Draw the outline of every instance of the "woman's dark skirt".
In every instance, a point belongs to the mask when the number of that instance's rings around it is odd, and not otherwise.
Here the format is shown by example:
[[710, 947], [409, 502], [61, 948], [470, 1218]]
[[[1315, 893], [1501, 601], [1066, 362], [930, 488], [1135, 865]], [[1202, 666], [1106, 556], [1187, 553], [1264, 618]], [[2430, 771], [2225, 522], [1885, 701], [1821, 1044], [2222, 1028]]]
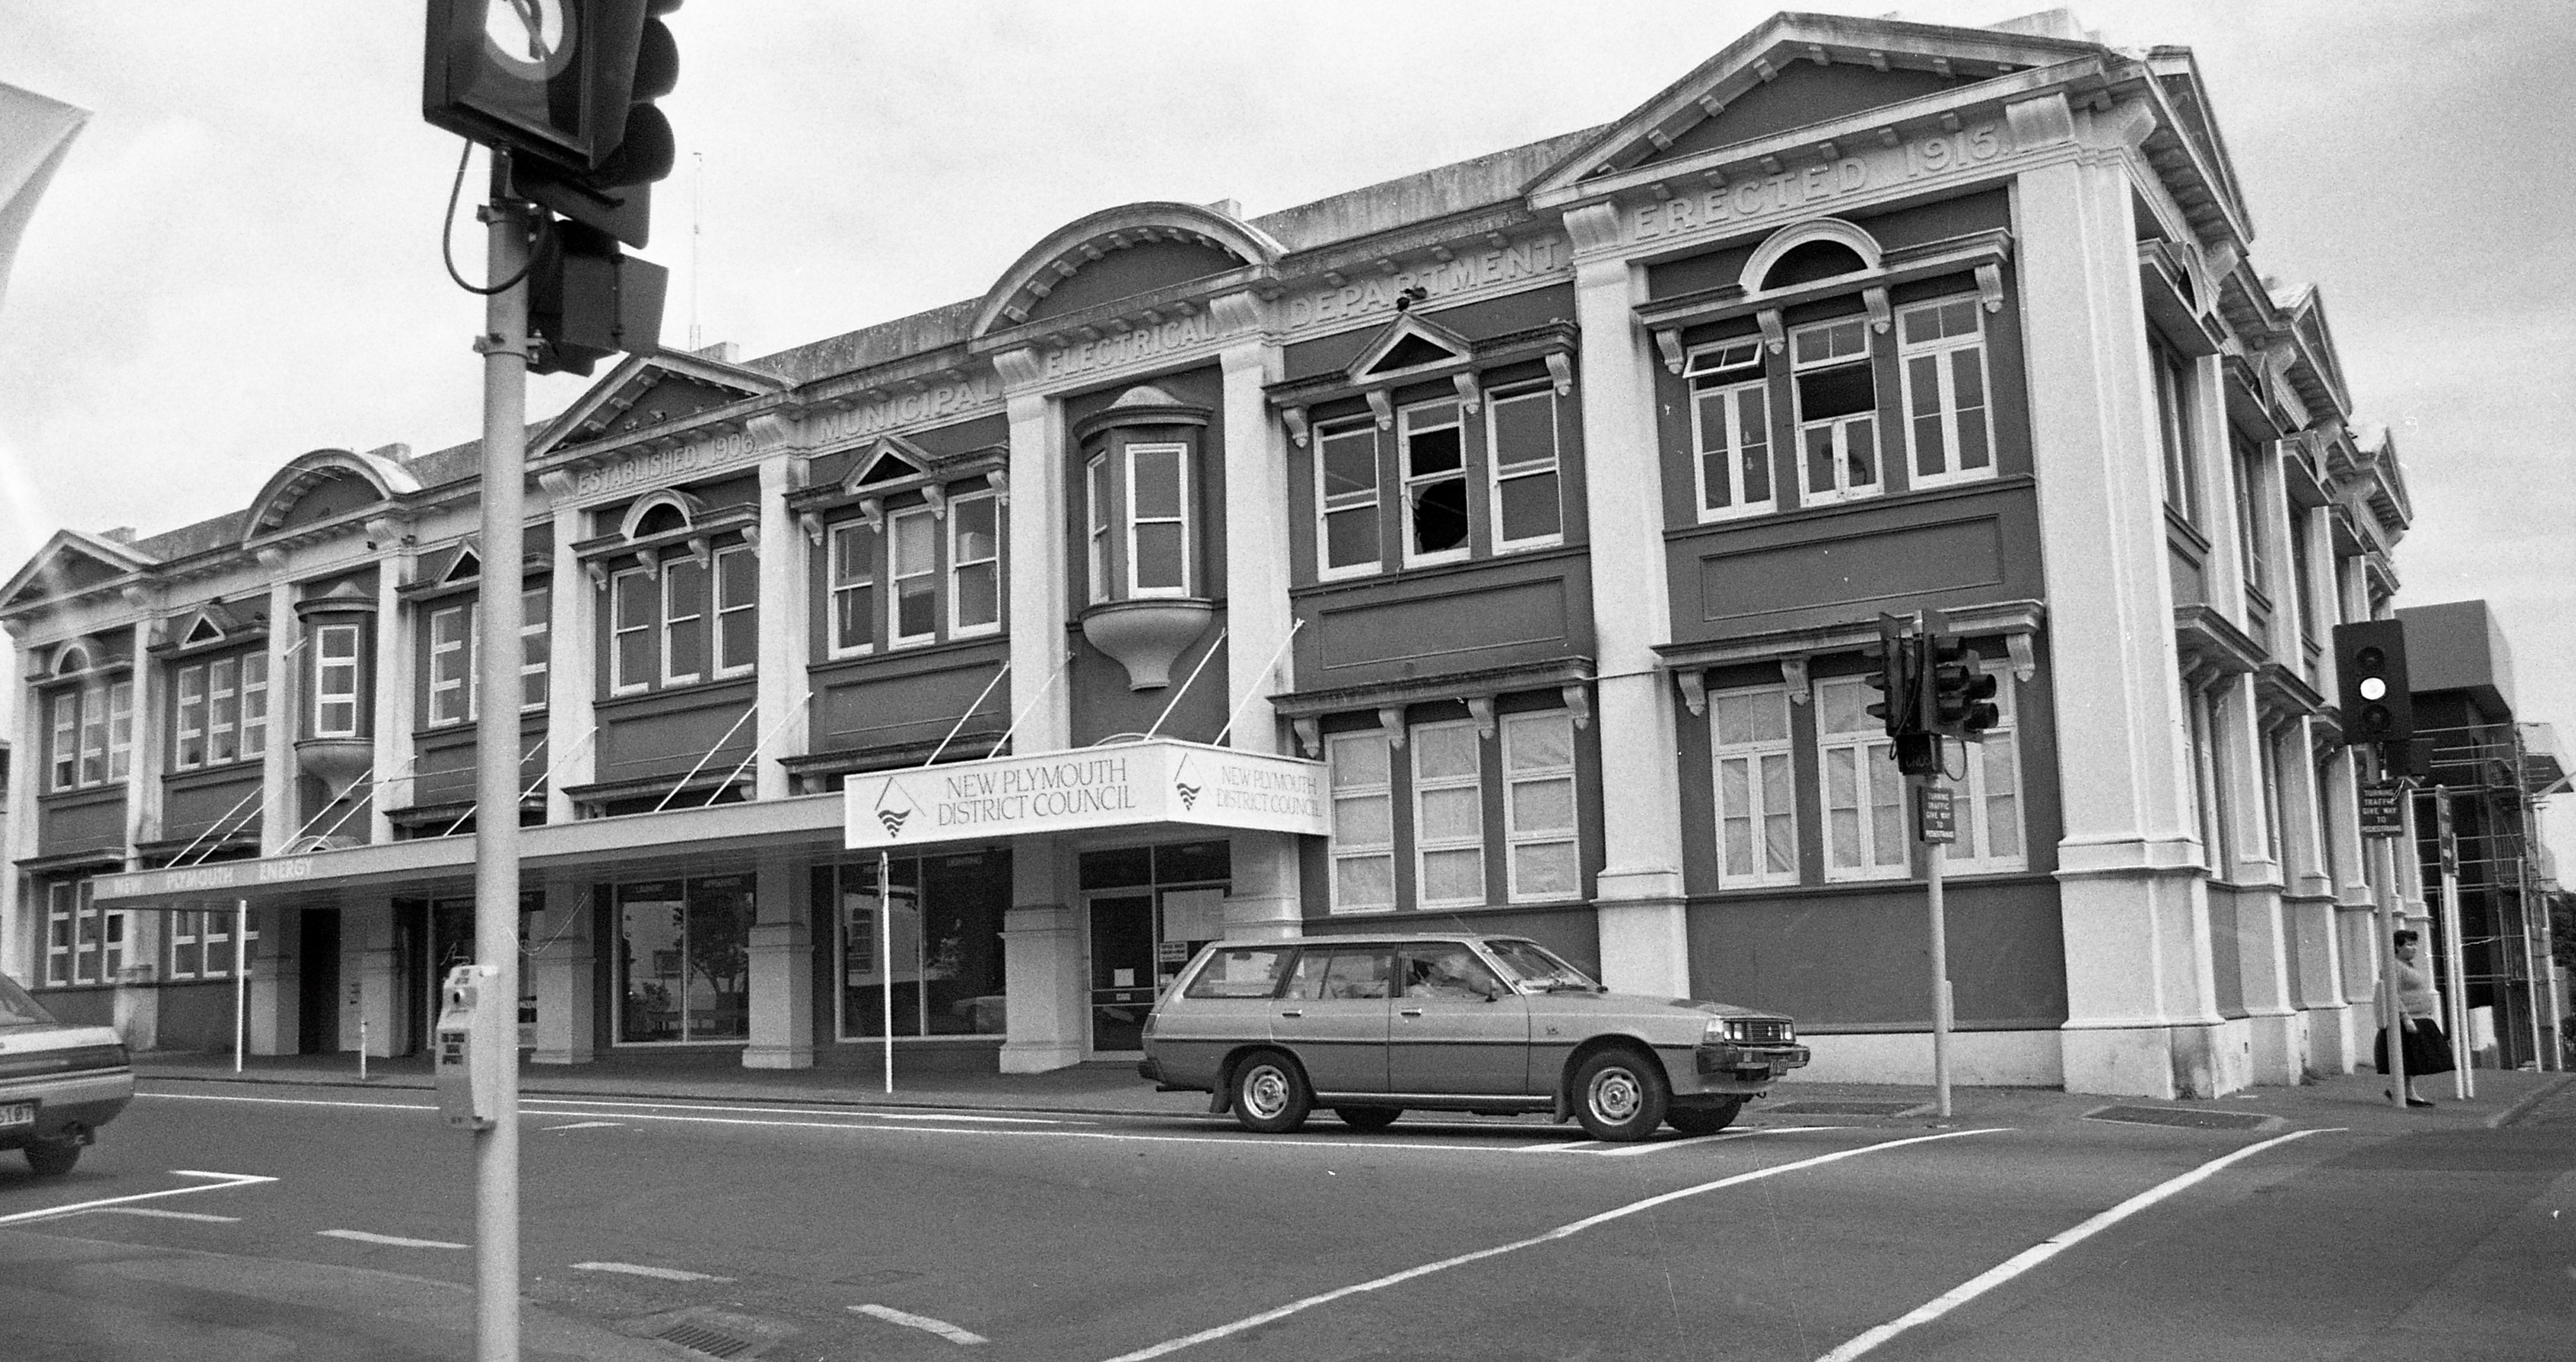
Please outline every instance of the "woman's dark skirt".
[[[2404, 1032], [2403, 1056], [2409, 1077], [2416, 1077], [2451, 1072], [2455, 1068], [2448, 1040], [2436, 1022], [2428, 1018], [2413, 1019]], [[2374, 1057], [2377, 1071], [2383, 1075], [2389, 1073], [2385, 1029], [2375, 1040]]]

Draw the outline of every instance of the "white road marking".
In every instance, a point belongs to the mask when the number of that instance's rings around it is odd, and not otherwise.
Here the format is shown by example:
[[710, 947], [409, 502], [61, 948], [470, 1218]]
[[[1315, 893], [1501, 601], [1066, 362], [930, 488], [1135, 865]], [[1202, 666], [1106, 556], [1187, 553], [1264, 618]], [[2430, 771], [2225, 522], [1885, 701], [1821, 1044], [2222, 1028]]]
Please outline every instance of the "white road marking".
[[384, 1235], [361, 1231], [341, 1229], [334, 1229], [316, 1232], [318, 1237], [330, 1237], [387, 1246], [464, 1250], [470, 1248], [469, 1244]]
[[1357, 1294], [1380, 1290], [1445, 1270], [1565, 1238], [1582, 1231], [1687, 1198], [1764, 1178], [1899, 1147], [1986, 1133], [2001, 1133], [2005, 1128], [1982, 1128], [1947, 1132], [1871, 1144], [1755, 1170], [1649, 1197], [1518, 1240], [1428, 1263], [1382, 1277], [1315, 1295], [1239, 1320], [1117, 1356], [1107, 1362], [1141, 1362], [1253, 1329], [1314, 1307]]
[[892, 1323], [927, 1331], [943, 1337], [954, 1343], [969, 1345], [987, 1343], [987, 1339], [955, 1325], [931, 1318], [905, 1312], [874, 1304], [864, 1304], [847, 1307], [853, 1312], [865, 1314]]
[[557, 1126], [545, 1127], [549, 1131], [573, 1130], [589, 1128], [613, 1128], [622, 1126], [623, 1122], [607, 1121], [580, 1121]]
[[733, 1278], [680, 1270], [614, 1262], [583, 1262], [570, 1265], [576, 1270], [610, 1272], [673, 1281], [688, 1282], [692, 1281], [733, 1282]]
[[83, 1214], [112, 1214], [214, 1223], [239, 1223], [241, 1217], [156, 1209], [141, 1207], [98, 1207]]
[[1821, 1357], [1817, 1362], [1846, 1362], [1868, 1352], [1901, 1333], [1938, 1318], [2118, 1222], [2148, 1208], [2238, 1162], [2279, 1145], [2314, 1134], [2329, 1133], [2342, 1129], [2296, 1131], [2236, 1150], [2137, 1195], [2017, 1255], [1905, 1315], [1858, 1335]]
[[169, 1093], [145, 1091], [137, 1093], [138, 1097], [177, 1100], [391, 1110], [436, 1110], [435, 1104], [257, 1097], [225, 1093]]
[[595, 1099], [581, 1099], [539, 1095], [522, 1100], [556, 1106], [585, 1106], [630, 1109], [667, 1109], [789, 1115], [843, 1115], [878, 1120], [1034, 1125], [1091, 1124], [1085, 1121], [1068, 1122], [1061, 1119], [938, 1112], [917, 1113], [855, 1107], [808, 1109], [767, 1106], [730, 1106], [693, 1103], [665, 1103]]
[[23, 1223], [78, 1213], [99, 1208], [146, 1200], [276, 1182], [275, 1177], [189, 1170], [171, 1170], [174, 1176], [222, 1179], [218, 1182], [130, 1195], [0, 1216], [0, 1225]]

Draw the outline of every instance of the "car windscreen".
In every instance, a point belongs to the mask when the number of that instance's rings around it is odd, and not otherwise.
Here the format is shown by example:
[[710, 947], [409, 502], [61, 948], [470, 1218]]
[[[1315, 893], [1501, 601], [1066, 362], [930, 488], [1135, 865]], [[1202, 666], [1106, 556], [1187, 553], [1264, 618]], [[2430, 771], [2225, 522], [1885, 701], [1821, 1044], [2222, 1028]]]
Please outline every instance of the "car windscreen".
[[0, 1027], [55, 1024], [55, 1019], [21, 987], [14, 980], [0, 974]]
[[1585, 972], [1533, 942], [1505, 939], [1485, 941], [1486, 949], [1502, 962], [1519, 983], [1527, 987], [1540, 990], [1563, 987], [1593, 990], [1601, 987]]

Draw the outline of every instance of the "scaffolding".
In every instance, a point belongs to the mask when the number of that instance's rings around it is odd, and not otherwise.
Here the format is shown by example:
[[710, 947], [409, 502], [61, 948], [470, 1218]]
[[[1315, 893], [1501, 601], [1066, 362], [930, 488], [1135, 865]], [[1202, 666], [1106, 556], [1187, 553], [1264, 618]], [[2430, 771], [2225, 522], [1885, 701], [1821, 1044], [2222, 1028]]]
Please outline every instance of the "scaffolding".
[[[2442, 874], [2440, 805], [2447, 801], [2455, 843], [2468, 1014], [2488, 1018], [2492, 1025], [2472, 1028], [2472, 1052], [2479, 1067], [2564, 1069], [2562, 995], [2553, 961], [2549, 902], [2555, 891], [2547, 849], [2538, 840], [2537, 814], [2543, 799], [2568, 787], [2558, 759], [2529, 724], [2503, 722], [2416, 730], [2417, 741], [2430, 744], [2431, 760], [2415, 791], [2417, 858], [2426, 899], [2437, 903]], [[2431, 920], [2432, 961], [2446, 960], [2450, 947], [2439, 911]]]

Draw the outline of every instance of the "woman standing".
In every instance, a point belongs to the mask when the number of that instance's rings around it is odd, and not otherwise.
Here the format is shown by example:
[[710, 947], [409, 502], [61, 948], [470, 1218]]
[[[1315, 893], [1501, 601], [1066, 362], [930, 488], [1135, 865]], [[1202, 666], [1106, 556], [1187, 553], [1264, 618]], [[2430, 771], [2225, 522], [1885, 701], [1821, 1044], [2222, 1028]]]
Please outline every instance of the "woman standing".
[[[2418, 1095], [2415, 1085], [2419, 1078], [2455, 1069], [2448, 1041], [2439, 1024], [2440, 1000], [2427, 971], [2416, 963], [2419, 934], [2412, 929], [2400, 929], [2391, 938], [2396, 957], [2394, 979], [2403, 1035], [2403, 1056], [2406, 1073], [2406, 1100], [2408, 1107], [2430, 1107], [2435, 1103]], [[2380, 1032], [2374, 1053], [2379, 1073], [2389, 1073], [2386, 1030]]]

